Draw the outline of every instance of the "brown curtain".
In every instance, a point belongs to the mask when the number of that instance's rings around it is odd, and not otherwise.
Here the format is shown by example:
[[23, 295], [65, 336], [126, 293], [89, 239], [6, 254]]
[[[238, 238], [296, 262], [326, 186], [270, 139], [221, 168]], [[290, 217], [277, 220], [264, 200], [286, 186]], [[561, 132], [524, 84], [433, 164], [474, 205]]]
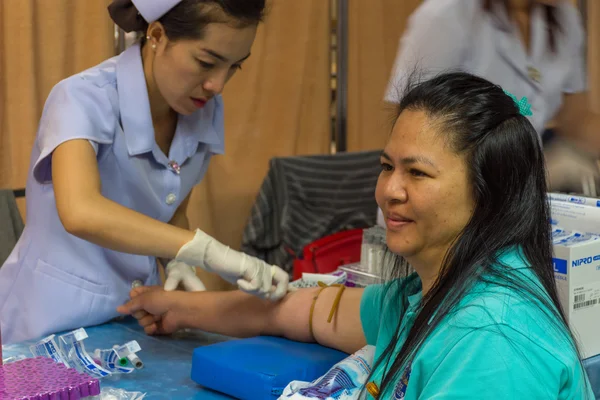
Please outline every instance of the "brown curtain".
[[[192, 225], [202, 227], [224, 242], [237, 247], [250, 209], [268, 166], [268, 160], [274, 156], [328, 152], [330, 138], [329, 115], [329, 4], [322, 0], [285, 1], [273, 0], [266, 23], [260, 28], [251, 59], [230, 83], [224, 95], [226, 104], [226, 155], [214, 159], [203, 184], [195, 190], [189, 214]], [[25, 186], [29, 158], [42, 108], [49, 91], [59, 80], [98, 63], [114, 54], [113, 25], [105, 9], [111, 0], [2, 0], [0, 8], [0, 187], [15, 188]]]
[[192, 227], [199, 227], [234, 248], [238, 248], [249, 213], [263, 179], [268, 169], [268, 160], [275, 156], [286, 156], [300, 154], [320, 154], [329, 152], [330, 137], [329, 22], [329, 2], [324, 0], [305, 0], [299, 1], [273, 0], [265, 23], [260, 27], [251, 57], [228, 85], [224, 93], [225, 109], [226, 154], [213, 158], [206, 177], [193, 193], [188, 214]]
[[[25, 187], [29, 157], [34, 140], [37, 126], [46, 97], [53, 86], [61, 79], [92, 66], [113, 55], [113, 25], [107, 16], [106, 7], [109, 0], [37, 0], [33, 1], [15, 0], [1, 0], [0, 5], [0, 187], [9, 188]], [[19, 200], [19, 205], [24, 215], [24, 200]]]
[[[349, 0], [349, 56], [348, 105], [348, 149], [352, 151], [382, 148], [391, 128], [390, 113], [383, 101], [384, 93], [389, 79], [400, 38], [405, 28], [409, 16], [421, 2], [421, 0]], [[593, 108], [600, 113], [600, 0], [588, 0], [588, 35], [590, 88]]]
[[[226, 154], [214, 158], [204, 181], [194, 192], [189, 208], [190, 226], [201, 228], [233, 247], [239, 247], [243, 230], [251, 208], [272, 157], [305, 154], [328, 153], [330, 141], [330, 78], [329, 74], [330, 12], [328, 2], [323, 0], [272, 0], [266, 22], [260, 28], [251, 58], [229, 84], [224, 95], [226, 107]], [[16, 188], [25, 186], [30, 153], [44, 102], [50, 90], [58, 81], [114, 55], [114, 27], [105, 9], [111, 0], [1, 0], [0, 6], [0, 187]], [[216, 277], [203, 275], [207, 287], [216, 288], [223, 285]], [[18, 202], [24, 216], [24, 200]]]
[[396, 54], [400, 38], [406, 26], [407, 19], [420, 3], [420, 0], [349, 0], [348, 75], [348, 113], [347, 143], [349, 151], [367, 150], [383, 148], [391, 127], [390, 114], [383, 101], [384, 94]]

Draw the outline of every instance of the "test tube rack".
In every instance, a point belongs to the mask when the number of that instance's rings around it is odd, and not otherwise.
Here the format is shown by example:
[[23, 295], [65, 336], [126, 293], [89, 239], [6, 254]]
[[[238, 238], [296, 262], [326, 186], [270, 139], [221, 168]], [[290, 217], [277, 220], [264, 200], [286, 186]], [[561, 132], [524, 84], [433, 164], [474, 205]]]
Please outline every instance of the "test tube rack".
[[56, 363], [51, 359], [43, 357], [35, 357], [0, 365], [0, 400], [69, 400], [92, 399], [100, 394], [100, 385], [99, 380], [80, 373], [73, 369], [69, 369], [63, 364]]

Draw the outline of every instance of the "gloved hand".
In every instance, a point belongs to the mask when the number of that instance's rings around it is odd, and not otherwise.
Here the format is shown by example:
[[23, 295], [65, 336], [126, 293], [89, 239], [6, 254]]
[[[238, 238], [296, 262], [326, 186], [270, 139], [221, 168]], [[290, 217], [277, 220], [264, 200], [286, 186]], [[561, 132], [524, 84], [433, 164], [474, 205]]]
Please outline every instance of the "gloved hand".
[[175, 260], [171, 260], [167, 265], [165, 269], [166, 277], [164, 288], [165, 291], [174, 291], [181, 283], [186, 291], [205, 291], [206, 289], [203, 283], [197, 276], [195, 271], [195, 267], [192, 267], [183, 262]]
[[198, 229], [193, 240], [182, 246], [175, 259], [190, 265], [197, 265], [217, 274], [227, 281], [238, 286], [241, 290], [259, 297], [278, 300], [284, 297], [288, 290], [289, 277], [287, 273], [277, 266], [272, 266], [261, 260], [230, 248]]

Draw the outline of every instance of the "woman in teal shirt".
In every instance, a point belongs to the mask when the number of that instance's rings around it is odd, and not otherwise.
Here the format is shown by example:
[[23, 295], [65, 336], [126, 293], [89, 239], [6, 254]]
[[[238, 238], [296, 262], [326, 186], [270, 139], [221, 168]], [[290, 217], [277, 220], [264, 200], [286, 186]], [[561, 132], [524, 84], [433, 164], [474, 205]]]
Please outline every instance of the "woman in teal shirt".
[[[550, 231], [543, 156], [536, 132], [515, 101], [499, 87], [469, 74], [453, 73], [439, 76], [410, 88], [399, 104], [397, 119], [381, 158], [382, 168], [376, 191], [377, 201], [386, 219], [388, 248], [402, 262], [409, 262], [417, 274], [364, 289], [321, 288], [297, 290], [275, 305], [239, 292], [203, 293], [165, 292], [159, 288], [134, 289], [131, 301], [118, 310], [135, 315], [148, 334], [169, 333], [186, 326], [233, 336], [275, 335], [308, 342], [312, 341], [351, 353], [368, 344], [376, 345], [375, 364], [366, 388], [373, 398], [388, 399], [476, 398], [481, 399], [574, 399], [593, 398], [579, 354], [559, 304], [553, 275]], [[327, 323], [332, 306], [336, 308], [334, 319]]]

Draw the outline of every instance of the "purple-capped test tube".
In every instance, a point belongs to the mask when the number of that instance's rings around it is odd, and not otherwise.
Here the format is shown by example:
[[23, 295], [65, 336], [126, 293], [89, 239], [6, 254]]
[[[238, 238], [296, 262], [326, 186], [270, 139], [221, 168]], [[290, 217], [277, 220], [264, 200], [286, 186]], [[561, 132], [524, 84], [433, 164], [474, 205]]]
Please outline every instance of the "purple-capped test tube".
[[74, 370], [65, 368], [63, 364], [58, 364], [49, 358], [39, 357], [31, 359], [26, 359], [0, 366], [0, 399], [5, 400], [10, 400], [14, 399], [25, 400], [80, 400], [90, 396], [96, 396], [100, 394], [100, 385], [98, 380], [87, 375], [79, 373]]

